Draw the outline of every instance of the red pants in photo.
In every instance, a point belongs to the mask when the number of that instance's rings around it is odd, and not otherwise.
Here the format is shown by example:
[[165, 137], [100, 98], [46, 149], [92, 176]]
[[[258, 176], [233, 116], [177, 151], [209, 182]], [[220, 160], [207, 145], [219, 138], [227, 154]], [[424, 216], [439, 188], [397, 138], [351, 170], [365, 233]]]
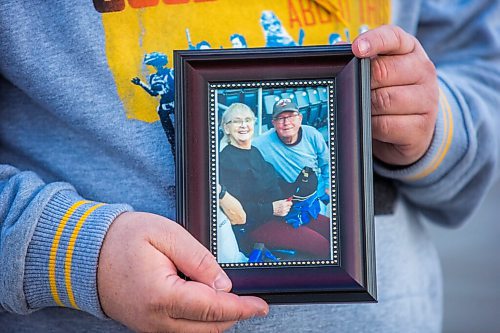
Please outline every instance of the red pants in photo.
[[311, 220], [311, 222], [296, 229], [282, 220], [272, 220], [260, 226], [250, 233], [250, 239], [254, 242], [264, 243], [267, 248], [271, 250], [276, 249], [290, 249], [305, 253], [313, 256], [317, 259], [329, 259], [331, 247], [330, 240], [330, 219], [320, 214], [316, 220]]

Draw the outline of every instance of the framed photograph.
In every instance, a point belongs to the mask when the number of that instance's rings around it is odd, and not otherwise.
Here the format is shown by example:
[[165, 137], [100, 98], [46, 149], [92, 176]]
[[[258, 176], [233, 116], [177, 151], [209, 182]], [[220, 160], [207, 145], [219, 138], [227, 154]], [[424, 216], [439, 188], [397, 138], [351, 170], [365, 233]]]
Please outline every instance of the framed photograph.
[[376, 301], [370, 108], [369, 61], [355, 58], [348, 45], [294, 48], [175, 51], [175, 94], [177, 205], [177, 217], [184, 227], [211, 251], [233, 282], [233, 292], [242, 295], [256, 295], [272, 303]]

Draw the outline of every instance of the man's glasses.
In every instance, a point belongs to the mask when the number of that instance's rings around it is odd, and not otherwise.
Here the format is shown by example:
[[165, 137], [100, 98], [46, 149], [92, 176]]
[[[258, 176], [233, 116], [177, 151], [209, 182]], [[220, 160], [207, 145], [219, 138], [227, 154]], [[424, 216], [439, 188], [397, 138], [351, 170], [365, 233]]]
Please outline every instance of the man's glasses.
[[254, 123], [254, 119], [249, 117], [243, 119], [237, 118], [227, 122], [226, 124], [235, 124], [236, 126], [240, 126], [244, 124], [244, 123], [248, 124], [252, 124]]
[[274, 121], [281, 125], [285, 123], [286, 121], [291, 122], [295, 121], [295, 120], [299, 115], [299, 113], [294, 113], [294, 114], [290, 116], [280, 117], [274, 118]]

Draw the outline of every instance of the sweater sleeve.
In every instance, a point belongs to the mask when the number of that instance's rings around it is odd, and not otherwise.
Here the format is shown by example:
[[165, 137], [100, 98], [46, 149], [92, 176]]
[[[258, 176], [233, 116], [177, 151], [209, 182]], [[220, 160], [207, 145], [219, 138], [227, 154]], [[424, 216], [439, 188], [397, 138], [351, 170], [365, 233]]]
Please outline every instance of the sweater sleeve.
[[500, 17], [500, 4], [495, 1], [447, 2], [441, 1], [423, 1], [422, 18], [416, 35], [437, 67], [440, 88], [439, 111], [433, 140], [427, 154], [416, 163], [404, 169], [392, 169], [375, 162], [375, 171], [384, 176], [395, 179], [402, 194], [432, 220], [445, 225], [457, 225], [466, 219], [483, 198], [494, 178], [497, 164], [499, 143], [500, 113], [498, 109], [500, 98], [498, 91], [500, 84], [500, 36], [498, 28], [498, 21]]
[[27, 171], [20, 171], [12, 166], [0, 165], [0, 264], [2, 268], [0, 272], [0, 310], [22, 314], [26, 314], [44, 307], [60, 306], [83, 310], [99, 317], [105, 317], [100, 307], [96, 285], [98, 257], [102, 242], [110, 224], [119, 214], [132, 209], [128, 205], [99, 203], [85, 200], [79, 196], [71, 185], [62, 182], [46, 184], [34, 173]]

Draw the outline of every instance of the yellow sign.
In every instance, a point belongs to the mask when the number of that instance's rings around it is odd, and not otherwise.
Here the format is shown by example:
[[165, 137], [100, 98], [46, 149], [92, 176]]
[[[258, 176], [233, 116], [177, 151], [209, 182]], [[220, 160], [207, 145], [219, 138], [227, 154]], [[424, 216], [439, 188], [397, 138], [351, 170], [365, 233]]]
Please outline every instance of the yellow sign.
[[289, 45], [321, 45], [343, 41], [351, 41], [363, 30], [389, 23], [390, 17], [390, 0], [361, 0], [357, 1], [339, 0], [252, 0], [94, 0], [95, 9], [103, 13], [102, 18], [105, 35], [108, 63], [115, 80], [118, 94], [123, 102], [124, 110], [129, 118], [150, 122], [158, 120], [157, 109], [160, 102], [160, 95], [152, 95], [137, 82], [141, 81], [145, 87], [151, 86], [150, 76], [158, 72], [158, 68], [145, 63], [145, 56], [154, 52], [166, 55], [168, 60], [166, 68], [173, 68], [173, 49], [228, 48], [239, 46], [255, 47]]

